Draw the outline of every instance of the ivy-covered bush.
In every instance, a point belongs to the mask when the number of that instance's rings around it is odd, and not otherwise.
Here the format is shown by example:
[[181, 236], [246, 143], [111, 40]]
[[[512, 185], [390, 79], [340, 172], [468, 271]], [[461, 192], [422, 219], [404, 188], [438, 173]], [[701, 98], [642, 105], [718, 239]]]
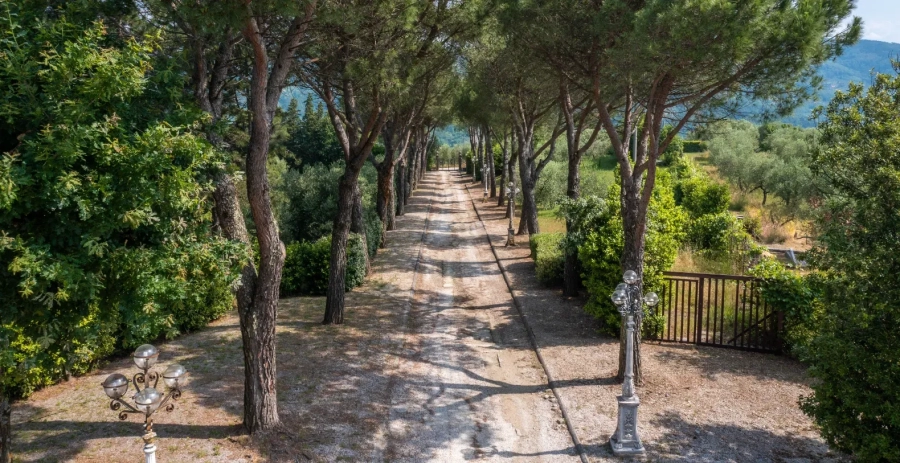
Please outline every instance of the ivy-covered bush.
[[563, 280], [565, 258], [561, 246], [564, 237], [564, 233], [541, 233], [530, 236], [530, 246], [533, 258], [535, 262], [537, 278], [542, 283], [549, 286], [561, 284]]
[[[283, 296], [314, 295], [325, 295], [327, 290], [329, 275], [331, 241], [330, 237], [324, 237], [312, 242], [295, 242], [286, 246], [286, 257], [282, 275], [280, 291]], [[347, 268], [345, 276], [345, 289], [349, 291], [362, 283], [366, 275], [365, 258], [365, 250], [360, 235], [351, 233], [348, 240], [347, 257]]]
[[161, 68], [152, 73], [155, 43], [113, 36], [100, 24], [81, 24], [68, 20], [73, 9], [84, 7], [80, 2], [64, 2], [52, 8], [21, 2], [11, 4], [0, 32], [0, 165], [0, 395], [20, 397], [69, 375], [85, 373], [105, 356], [162, 337], [170, 337], [200, 327], [233, 307], [231, 288], [249, 254], [243, 247], [217, 237], [210, 229], [212, 176], [223, 168], [223, 157], [199, 136], [198, 114], [183, 109], [181, 79]]
[[784, 314], [784, 330], [782, 334], [786, 343], [786, 348], [799, 358], [805, 358], [805, 348], [818, 332], [818, 319], [821, 315], [820, 287], [818, 283], [818, 275], [814, 273], [804, 276], [795, 271], [789, 269], [775, 259], [766, 259], [750, 269], [750, 275], [760, 279], [760, 297], [772, 308]]
[[[620, 330], [621, 316], [608, 297], [621, 280], [623, 271], [620, 260], [624, 247], [624, 242], [619, 202], [619, 185], [615, 184], [610, 189], [606, 200], [598, 203], [598, 211], [584, 215], [590, 219], [584, 221], [584, 230], [578, 231], [586, 237], [577, 251], [584, 271], [582, 278], [590, 297], [584, 309], [600, 320], [604, 331], [617, 336]], [[674, 262], [684, 238], [684, 232], [688, 219], [683, 209], [675, 204], [670, 177], [660, 170], [649, 206], [643, 277], [644, 290], [661, 292], [663, 280], [662, 272], [668, 270]], [[662, 316], [646, 317], [642, 329], [642, 336], [653, 339], [661, 326]]]

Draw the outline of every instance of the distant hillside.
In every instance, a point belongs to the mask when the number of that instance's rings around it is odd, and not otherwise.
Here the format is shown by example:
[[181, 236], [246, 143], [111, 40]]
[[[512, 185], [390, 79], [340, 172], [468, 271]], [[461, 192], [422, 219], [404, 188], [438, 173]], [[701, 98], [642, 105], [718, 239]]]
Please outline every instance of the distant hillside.
[[844, 50], [843, 54], [835, 59], [822, 65], [819, 70], [819, 74], [823, 79], [823, 85], [817, 100], [807, 102], [796, 110], [792, 116], [784, 118], [783, 121], [796, 125], [807, 127], [816, 125], [809, 119], [814, 108], [821, 105], [826, 105], [831, 99], [837, 90], [846, 90], [850, 81], [866, 84], [871, 83], [871, 72], [892, 73], [891, 59], [900, 56], [900, 44], [868, 40], [860, 40], [857, 44]]

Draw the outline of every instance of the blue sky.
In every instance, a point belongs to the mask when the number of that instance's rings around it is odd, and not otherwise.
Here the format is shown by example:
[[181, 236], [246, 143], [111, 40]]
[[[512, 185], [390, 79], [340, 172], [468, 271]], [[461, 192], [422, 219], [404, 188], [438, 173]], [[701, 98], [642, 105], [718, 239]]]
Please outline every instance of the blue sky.
[[857, 6], [853, 13], [854, 16], [858, 16], [862, 18], [864, 23], [863, 28], [863, 38], [888, 42], [900, 43], [900, 1], [896, 0], [857, 0]]

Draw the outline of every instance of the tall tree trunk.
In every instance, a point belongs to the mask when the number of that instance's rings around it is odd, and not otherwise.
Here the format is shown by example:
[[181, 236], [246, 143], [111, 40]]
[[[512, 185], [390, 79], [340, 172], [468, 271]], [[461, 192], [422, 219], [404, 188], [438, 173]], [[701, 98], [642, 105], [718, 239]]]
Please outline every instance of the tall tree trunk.
[[245, 374], [244, 409], [244, 424], [251, 434], [273, 428], [280, 423], [277, 409], [276, 366], [276, 324], [281, 276], [285, 257], [285, 248], [279, 237], [278, 227], [272, 210], [267, 171], [267, 161], [272, 125], [279, 98], [290, 69], [290, 65], [315, 10], [315, 1], [306, 6], [305, 16], [296, 16], [274, 55], [275, 59], [270, 63], [267, 45], [255, 17], [249, 17], [242, 32], [251, 48], [252, 63], [248, 107], [251, 116], [249, 145], [246, 160], [246, 178], [248, 199], [256, 228], [259, 247], [259, 269], [252, 295], [252, 304], [243, 308], [238, 304], [243, 342]]
[[[508, 162], [507, 163], [507, 177], [513, 185], [514, 191], [517, 187], [517, 185], [515, 172], [518, 158], [517, 153], [514, 148], [515, 134], [514, 132], [510, 138], [509, 150], [510, 149]], [[509, 218], [513, 212], [512, 209], [515, 205], [515, 200], [508, 202], [505, 218]]]
[[[378, 167], [376, 210], [382, 222], [382, 231], [394, 230], [395, 209], [394, 186], [394, 172], [395, 168], [393, 162], [388, 162], [386, 158]], [[384, 241], [382, 239], [382, 246]]]
[[269, 429], [280, 423], [277, 412], [275, 360], [276, 356], [275, 327], [282, 269], [285, 257], [285, 250], [280, 238], [271, 205], [266, 164], [270, 134], [269, 122], [266, 117], [265, 96], [265, 67], [254, 69], [254, 87], [251, 91], [250, 105], [252, 109], [251, 133], [246, 168], [248, 197], [257, 232], [260, 254], [260, 266], [253, 297], [252, 307], [240, 314], [245, 355], [245, 367], [248, 373], [245, 394], [245, 424], [251, 431]]
[[504, 206], [508, 190], [507, 183], [508, 176], [507, 175], [509, 159], [508, 147], [505, 134], [504, 133], [501, 143], [502, 160], [501, 171], [501, 176], [499, 188], [498, 203], [497, 202], [498, 207]]
[[[623, 219], [624, 242], [625, 244], [621, 260], [622, 271], [633, 270], [638, 273], [639, 279], [638, 288], [636, 292], [639, 296], [643, 294], [643, 267], [646, 238], [648, 199], [642, 197], [642, 184], [638, 182], [624, 182], [621, 191], [621, 211]], [[638, 314], [635, 318], [634, 366], [634, 379], [637, 384], [641, 384], [643, 379], [640, 354], [642, 317]], [[623, 317], [620, 335], [619, 369], [617, 376], [620, 380], [624, 379], [626, 344], [626, 337]]]
[[354, 188], [357, 183], [358, 171], [356, 175], [352, 171], [343, 173], [339, 181], [338, 204], [338, 213], [335, 218], [332, 231], [331, 258], [329, 272], [329, 284], [326, 296], [326, 309], [323, 324], [342, 324], [344, 317], [344, 305], [345, 277], [347, 262], [346, 250], [351, 226], [354, 197]]
[[537, 219], [538, 213], [536, 203], [534, 197], [534, 191], [537, 178], [537, 170], [535, 165], [535, 161], [533, 143], [533, 127], [524, 127], [524, 133], [520, 134], [519, 147], [519, 167], [523, 198], [522, 205], [522, 211], [520, 217], [520, 225], [517, 234], [522, 235], [527, 231], [528, 234], [533, 235], [540, 233]]
[[11, 442], [11, 404], [8, 396], [1, 391], [0, 392], [0, 463], [11, 463], [11, 452], [10, 448]]
[[[561, 87], [561, 108], [564, 115], [566, 127], [566, 136], [568, 160], [567, 197], [571, 200], [579, 200], [580, 192], [580, 181], [579, 170], [581, 159], [581, 151], [579, 146], [579, 139], [580, 131], [576, 129], [576, 125], [571, 97], [565, 83]], [[564, 274], [564, 296], [573, 297], [578, 295], [581, 280], [578, 271], [578, 261], [577, 250], [566, 245], [565, 253]], [[566, 220], [566, 233], [573, 233], [574, 224], [570, 220]]]
[[491, 136], [491, 130], [486, 126], [484, 130], [485, 144], [486, 170], [488, 174], [489, 186], [490, 190], [489, 197], [493, 198], [497, 196], [495, 163], [493, 153], [493, 144]]
[[408, 161], [405, 155], [400, 161], [399, 166], [398, 185], [399, 195], [397, 203], [397, 215], [402, 216], [404, 212], [404, 208], [407, 185], [407, 177]]

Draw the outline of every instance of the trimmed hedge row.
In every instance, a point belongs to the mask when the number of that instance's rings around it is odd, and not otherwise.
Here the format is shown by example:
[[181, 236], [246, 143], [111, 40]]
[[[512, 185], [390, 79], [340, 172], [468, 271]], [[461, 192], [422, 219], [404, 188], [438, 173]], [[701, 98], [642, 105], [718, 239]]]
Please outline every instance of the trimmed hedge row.
[[708, 147], [706, 142], [702, 140], [685, 140], [683, 144], [683, 148], [685, 153], [701, 153], [707, 151]]
[[[311, 295], [325, 295], [328, 285], [331, 242], [330, 237], [324, 237], [316, 241], [310, 242], [296, 242], [286, 246], [286, 256], [280, 289], [282, 296]], [[347, 254], [347, 269], [345, 275], [345, 290], [349, 291], [363, 282], [366, 274], [366, 250], [361, 236], [357, 234], [351, 234], [348, 241]]]
[[549, 286], [562, 284], [564, 271], [565, 257], [561, 245], [565, 235], [564, 233], [540, 233], [530, 237], [530, 246], [533, 258], [535, 262], [537, 278], [542, 283]]

